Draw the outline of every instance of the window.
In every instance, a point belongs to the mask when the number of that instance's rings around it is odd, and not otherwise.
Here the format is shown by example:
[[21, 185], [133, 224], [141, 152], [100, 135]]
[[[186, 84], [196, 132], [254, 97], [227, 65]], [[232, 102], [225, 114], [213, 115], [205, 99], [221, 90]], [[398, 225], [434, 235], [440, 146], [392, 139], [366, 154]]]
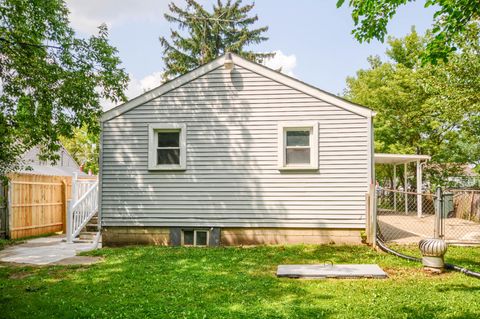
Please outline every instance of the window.
[[158, 134], [157, 135], [157, 161], [156, 165], [180, 165], [180, 131], [159, 131], [154, 133]]
[[295, 170], [318, 169], [318, 124], [315, 122], [296, 122], [294, 123], [280, 123], [278, 131], [278, 164], [280, 170]]
[[182, 230], [182, 245], [187, 246], [208, 246], [209, 236], [209, 231], [207, 230]]
[[149, 170], [182, 170], [186, 169], [186, 124], [149, 124]]

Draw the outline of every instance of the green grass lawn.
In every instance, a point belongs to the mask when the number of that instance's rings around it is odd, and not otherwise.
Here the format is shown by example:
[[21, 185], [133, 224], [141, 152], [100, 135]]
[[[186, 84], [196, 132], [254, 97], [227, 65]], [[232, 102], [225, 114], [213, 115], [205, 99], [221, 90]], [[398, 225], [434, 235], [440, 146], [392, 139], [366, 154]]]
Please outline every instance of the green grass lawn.
[[[480, 280], [451, 272], [440, 275], [431, 275], [423, 272], [419, 264], [402, 260], [396, 257], [375, 252], [366, 246], [263, 246], [250, 248], [208, 248], [136, 247], [98, 250], [88, 255], [103, 256], [104, 262], [95, 265], [78, 267], [55, 266], [47, 267], [24, 267], [0, 266], [0, 318], [143, 318], [147, 317], [166, 318], [480, 318]], [[276, 266], [280, 264], [303, 263], [319, 263], [329, 259], [336, 263], [377, 263], [389, 273], [389, 279], [311, 280], [280, 279], [275, 276]], [[449, 248], [449, 262], [461, 262], [480, 271], [480, 248]]]

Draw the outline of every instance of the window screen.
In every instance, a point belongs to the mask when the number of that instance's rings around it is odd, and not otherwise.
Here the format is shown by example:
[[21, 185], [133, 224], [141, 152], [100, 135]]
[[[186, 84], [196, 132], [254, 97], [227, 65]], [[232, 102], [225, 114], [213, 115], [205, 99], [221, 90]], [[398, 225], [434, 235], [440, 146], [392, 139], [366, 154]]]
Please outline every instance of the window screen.
[[157, 151], [157, 165], [161, 165], [180, 164], [180, 131], [176, 131], [174, 132], [158, 132], [157, 135], [158, 144]]
[[192, 230], [184, 230], [183, 233], [183, 245], [194, 245], [194, 231]]
[[199, 246], [206, 246], [207, 244], [207, 231], [196, 231], [196, 245]]
[[310, 164], [310, 151], [310, 130], [289, 130], [285, 132], [286, 134], [286, 148], [285, 152], [286, 156], [285, 161], [287, 165], [306, 164]]

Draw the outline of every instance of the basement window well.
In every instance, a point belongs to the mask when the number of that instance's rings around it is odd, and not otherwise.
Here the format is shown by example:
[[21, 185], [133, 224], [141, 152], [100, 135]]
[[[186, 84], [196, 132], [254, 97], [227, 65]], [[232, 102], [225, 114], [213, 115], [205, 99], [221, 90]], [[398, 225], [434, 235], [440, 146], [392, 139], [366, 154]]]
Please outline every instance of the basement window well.
[[182, 230], [182, 245], [185, 246], [208, 246], [209, 238], [209, 232], [208, 230], [198, 229], [192, 229], [190, 230]]

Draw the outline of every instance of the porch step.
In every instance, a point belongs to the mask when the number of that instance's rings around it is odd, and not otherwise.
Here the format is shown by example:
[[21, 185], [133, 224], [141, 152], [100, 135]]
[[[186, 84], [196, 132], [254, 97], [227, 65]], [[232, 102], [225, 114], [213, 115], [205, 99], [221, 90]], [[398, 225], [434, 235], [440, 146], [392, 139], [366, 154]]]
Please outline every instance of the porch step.
[[87, 240], [92, 241], [94, 240], [97, 233], [98, 232], [89, 232], [85, 231], [87, 232], [82, 232], [80, 233], [78, 238], [81, 240]]
[[87, 232], [94, 232], [98, 231], [98, 224], [87, 224], [83, 230], [81, 231], [85, 230]]
[[98, 232], [98, 228], [99, 222], [98, 217], [98, 213], [96, 213], [88, 222], [86, 226], [81, 230], [79, 235], [77, 239], [78, 242], [91, 242], [95, 241], [96, 236]]

